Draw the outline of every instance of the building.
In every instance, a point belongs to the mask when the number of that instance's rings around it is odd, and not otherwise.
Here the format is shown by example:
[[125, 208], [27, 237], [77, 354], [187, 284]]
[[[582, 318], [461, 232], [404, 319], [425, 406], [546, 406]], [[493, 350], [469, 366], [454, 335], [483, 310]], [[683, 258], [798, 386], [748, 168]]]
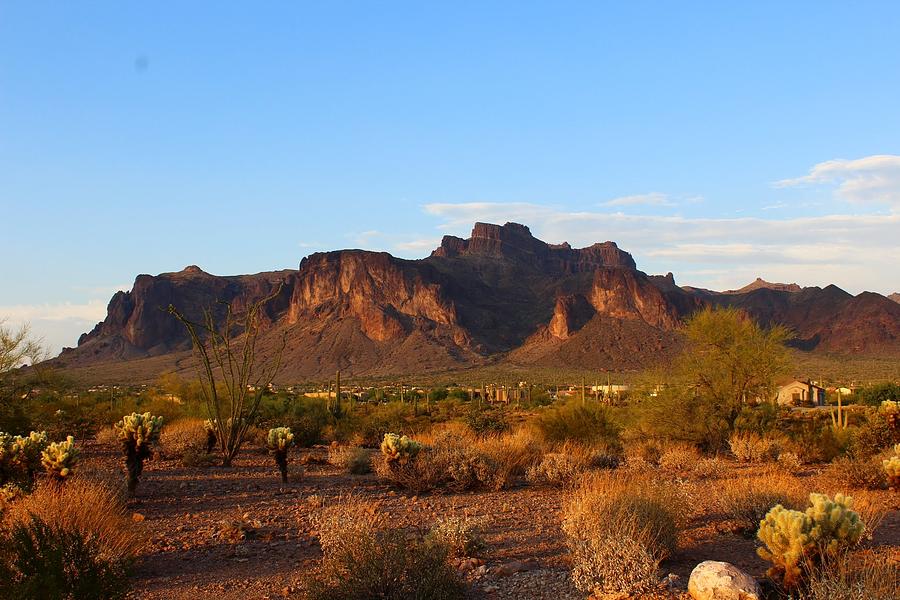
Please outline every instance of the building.
[[824, 388], [816, 385], [809, 381], [798, 380], [794, 380], [782, 386], [778, 389], [777, 402], [781, 405], [808, 405], [821, 406], [825, 404], [826, 400], [826, 392]]

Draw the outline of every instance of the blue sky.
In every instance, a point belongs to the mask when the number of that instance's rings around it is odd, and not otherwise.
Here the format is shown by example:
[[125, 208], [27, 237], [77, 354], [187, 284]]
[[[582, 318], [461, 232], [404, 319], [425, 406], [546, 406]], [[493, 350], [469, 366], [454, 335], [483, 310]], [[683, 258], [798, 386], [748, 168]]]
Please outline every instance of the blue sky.
[[426, 256], [444, 233], [466, 235], [474, 220], [522, 221], [546, 241], [582, 244], [616, 239], [648, 273], [674, 272], [679, 283], [717, 288], [738, 287], [756, 277], [887, 293], [900, 290], [900, 36], [900, 4], [895, 2], [735, 3], [684, 2], [494, 3], [230, 3], [4, 2], [0, 2], [0, 210], [6, 256], [0, 263], [0, 315], [13, 323], [28, 321], [57, 350], [101, 318], [112, 290], [129, 287], [136, 274], [172, 271], [194, 263], [218, 275], [295, 267], [309, 252], [349, 247], [380, 249], [411, 258]]

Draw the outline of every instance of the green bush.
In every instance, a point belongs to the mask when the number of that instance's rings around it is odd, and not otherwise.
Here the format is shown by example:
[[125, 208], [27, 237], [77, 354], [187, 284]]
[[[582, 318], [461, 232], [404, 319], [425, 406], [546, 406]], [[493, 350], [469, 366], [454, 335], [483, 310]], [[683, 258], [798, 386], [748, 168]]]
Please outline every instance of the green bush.
[[882, 401], [889, 400], [900, 401], [900, 385], [893, 383], [882, 383], [862, 388], [856, 391], [856, 397], [860, 403], [876, 407], [881, 405]]
[[112, 599], [124, 597], [127, 589], [126, 565], [114, 563], [103, 558], [100, 545], [95, 538], [85, 536], [80, 531], [55, 528], [37, 518], [32, 518], [30, 523], [17, 523], [5, 534], [0, 545], [0, 590], [2, 597], [26, 600]]
[[485, 435], [495, 433], [501, 433], [507, 431], [509, 427], [504, 410], [500, 408], [489, 408], [481, 410], [474, 407], [465, 415], [463, 422], [474, 432], [478, 435]]
[[551, 408], [539, 415], [533, 422], [537, 432], [544, 441], [552, 444], [570, 441], [576, 441], [588, 444], [603, 444], [610, 448], [619, 447], [620, 428], [614, 423], [611, 412], [607, 407], [599, 405], [582, 405], [569, 403], [565, 405]]

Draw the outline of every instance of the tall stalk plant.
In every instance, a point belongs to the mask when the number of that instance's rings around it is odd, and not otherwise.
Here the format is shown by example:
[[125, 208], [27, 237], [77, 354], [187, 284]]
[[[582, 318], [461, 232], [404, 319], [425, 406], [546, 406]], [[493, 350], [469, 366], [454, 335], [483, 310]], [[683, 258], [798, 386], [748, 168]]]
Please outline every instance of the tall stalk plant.
[[199, 365], [199, 377], [210, 420], [215, 426], [223, 466], [230, 466], [256, 419], [263, 395], [281, 368], [285, 340], [283, 336], [280, 345], [268, 356], [257, 355], [257, 346], [264, 307], [278, 295], [283, 287], [280, 283], [271, 294], [250, 305], [243, 314], [235, 314], [230, 303], [221, 303], [225, 307], [224, 318], [218, 322], [212, 308], [204, 308], [202, 322], [193, 322], [171, 305], [167, 310], [185, 326], [190, 336]]

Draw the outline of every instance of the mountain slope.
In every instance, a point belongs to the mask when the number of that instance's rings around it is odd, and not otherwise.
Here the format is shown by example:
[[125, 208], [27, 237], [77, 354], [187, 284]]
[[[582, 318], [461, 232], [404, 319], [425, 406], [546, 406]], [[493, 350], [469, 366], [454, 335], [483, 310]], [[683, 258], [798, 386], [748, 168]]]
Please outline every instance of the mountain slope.
[[106, 319], [80, 338], [78, 348], [66, 349], [55, 362], [67, 368], [143, 359], [157, 366], [186, 358], [191, 344], [181, 325], [164, 310], [170, 303], [195, 320], [209, 307], [220, 322], [227, 301], [238, 311], [279, 289], [266, 308], [261, 350], [268, 353], [282, 339], [286, 339], [284, 380], [320, 376], [342, 369], [349, 375], [382, 375], [469, 367], [506, 361], [512, 364], [617, 369], [639, 368], [670, 357], [680, 346], [677, 329], [684, 318], [706, 304], [742, 307], [765, 324], [782, 323], [796, 330], [798, 348], [856, 353], [895, 352], [900, 346], [900, 305], [876, 294], [850, 295], [835, 287], [798, 289], [794, 286], [758, 281], [738, 291], [723, 293], [676, 286], [673, 275], [649, 276], [638, 270], [632, 256], [609, 241], [576, 250], [567, 244], [551, 245], [534, 238], [526, 226], [510, 223], [502, 226], [477, 222], [468, 240], [447, 235], [427, 259], [405, 261], [385, 253], [351, 250], [312, 254], [301, 261], [298, 269], [228, 277], [213, 276], [193, 266], [176, 273], [138, 276], [132, 290], [113, 295]]

